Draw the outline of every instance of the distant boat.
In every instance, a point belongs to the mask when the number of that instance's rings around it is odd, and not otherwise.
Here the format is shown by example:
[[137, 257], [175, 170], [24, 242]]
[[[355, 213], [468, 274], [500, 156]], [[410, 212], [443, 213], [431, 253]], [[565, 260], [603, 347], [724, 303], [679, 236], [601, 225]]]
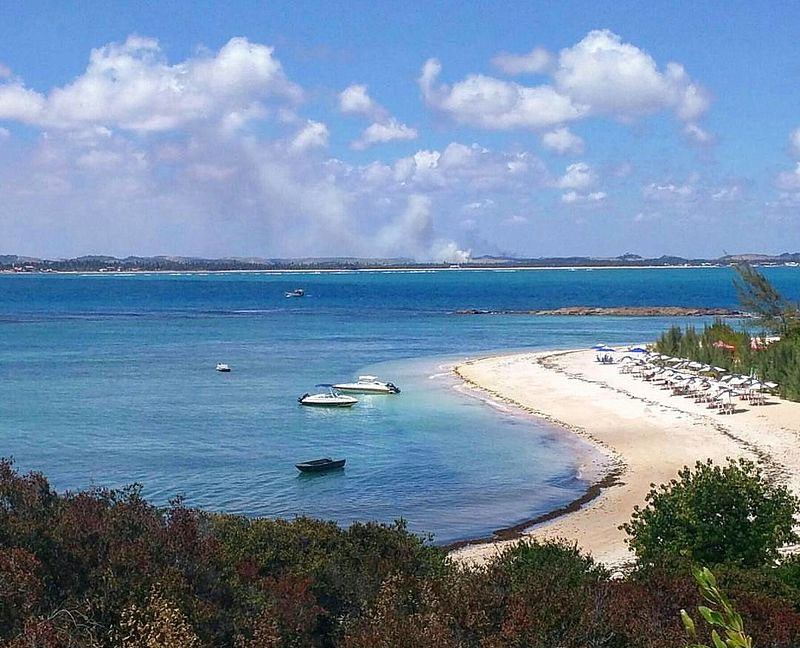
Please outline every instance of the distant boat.
[[217, 363], [216, 367], [216, 371], [221, 372], [230, 372], [231, 370], [230, 366], [228, 364], [222, 363]]
[[329, 458], [324, 458], [296, 464], [296, 468], [302, 472], [320, 472], [343, 468], [346, 462], [346, 459], [333, 460]]
[[303, 297], [305, 294], [303, 289], [299, 288], [285, 293], [285, 297], [289, 298], [294, 297]]
[[317, 387], [322, 387], [327, 388], [326, 392], [314, 394], [305, 393], [297, 399], [301, 405], [309, 406], [342, 408], [345, 407], [351, 407], [359, 401], [354, 397], [341, 394], [338, 391], [332, 384], [318, 384]]
[[377, 377], [369, 375], [363, 375], [358, 377], [357, 382], [335, 384], [334, 388], [342, 392], [376, 394], [395, 394], [400, 393], [400, 389], [390, 382], [384, 382], [378, 381]]

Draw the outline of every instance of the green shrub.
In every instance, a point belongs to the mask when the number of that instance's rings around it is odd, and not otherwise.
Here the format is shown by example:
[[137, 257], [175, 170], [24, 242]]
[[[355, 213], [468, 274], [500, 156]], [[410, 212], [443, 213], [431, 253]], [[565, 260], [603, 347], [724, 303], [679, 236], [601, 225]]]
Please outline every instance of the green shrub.
[[671, 483], [652, 488], [646, 497], [647, 505], [642, 509], [635, 507], [631, 521], [621, 527], [628, 533], [627, 542], [641, 563], [652, 564], [678, 557], [702, 564], [732, 563], [742, 566], [759, 566], [777, 558], [779, 548], [799, 539], [793, 530], [794, 516], [798, 511], [799, 501], [785, 486], [770, 484], [753, 463], [745, 460], [729, 461], [725, 467], [715, 466], [710, 460], [705, 463], [698, 462], [693, 471], [685, 467]]

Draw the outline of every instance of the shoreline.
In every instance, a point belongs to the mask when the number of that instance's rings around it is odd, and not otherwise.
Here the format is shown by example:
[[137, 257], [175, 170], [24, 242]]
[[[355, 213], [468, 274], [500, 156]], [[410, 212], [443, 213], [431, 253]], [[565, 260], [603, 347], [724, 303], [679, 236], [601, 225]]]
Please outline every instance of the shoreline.
[[[341, 273], [415, 273], [473, 271], [489, 271], [504, 272], [553, 270], [574, 271], [619, 270], [638, 269], [642, 270], [715, 269], [732, 269], [731, 265], [681, 265], [587, 265], [563, 266], [501, 266], [433, 267], [386, 267], [364, 268], [330, 268], [240, 269], [218, 270], [182, 269], [160, 270], [57, 270], [40, 270], [28, 271], [0, 270], [0, 275], [6, 276], [73, 275], [89, 275], [118, 276], [147, 274], [302, 274]], [[781, 264], [767, 264], [759, 267], [798, 267]]]
[[544, 539], [564, 538], [609, 567], [621, 567], [633, 559], [618, 525], [628, 521], [634, 506], [643, 504], [651, 483], [665, 483], [686, 465], [710, 458], [721, 464], [728, 458], [746, 457], [760, 464], [768, 476], [788, 484], [795, 493], [800, 493], [800, 404], [771, 398], [776, 405], [762, 408], [741, 404], [740, 413], [722, 418], [703, 406], [617, 371], [617, 366], [594, 363], [594, 350], [552, 350], [484, 356], [455, 366], [452, 371], [468, 387], [553, 424], [565, 434], [576, 435], [588, 441], [611, 461], [592, 479], [584, 495], [555, 510], [516, 525], [496, 530], [490, 537], [477, 538], [445, 545], [454, 560], [470, 563], [483, 563], [503, 548], [526, 537]]

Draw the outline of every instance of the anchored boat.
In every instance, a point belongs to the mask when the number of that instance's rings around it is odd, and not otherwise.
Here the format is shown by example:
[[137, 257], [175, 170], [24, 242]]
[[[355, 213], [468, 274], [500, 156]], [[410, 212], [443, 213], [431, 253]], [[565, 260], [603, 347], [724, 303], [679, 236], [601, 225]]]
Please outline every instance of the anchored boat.
[[381, 382], [374, 376], [368, 375], [358, 376], [357, 382], [335, 384], [334, 388], [343, 392], [373, 394], [395, 394], [400, 393], [400, 389], [390, 382]]
[[346, 462], [346, 459], [333, 460], [329, 458], [324, 458], [296, 464], [296, 468], [302, 472], [320, 472], [343, 468]]
[[319, 384], [315, 386], [325, 388], [327, 391], [315, 394], [306, 393], [299, 397], [298, 401], [301, 405], [323, 407], [351, 407], [359, 401], [354, 397], [342, 394], [331, 384]]

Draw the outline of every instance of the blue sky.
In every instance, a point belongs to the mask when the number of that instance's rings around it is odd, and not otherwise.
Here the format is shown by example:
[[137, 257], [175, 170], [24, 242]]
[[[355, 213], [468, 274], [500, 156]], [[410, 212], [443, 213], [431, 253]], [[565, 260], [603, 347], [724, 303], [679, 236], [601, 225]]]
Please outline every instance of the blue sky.
[[709, 256], [740, 252], [800, 251], [800, 62], [796, 54], [799, 3], [478, 3], [257, 2], [201, 3], [6, 3], [0, 23], [0, 252], [57, 257], [92, 253], [227, 256], [404, 256], [452, 261], [483, 254], [534, 256], [623, 254]]

